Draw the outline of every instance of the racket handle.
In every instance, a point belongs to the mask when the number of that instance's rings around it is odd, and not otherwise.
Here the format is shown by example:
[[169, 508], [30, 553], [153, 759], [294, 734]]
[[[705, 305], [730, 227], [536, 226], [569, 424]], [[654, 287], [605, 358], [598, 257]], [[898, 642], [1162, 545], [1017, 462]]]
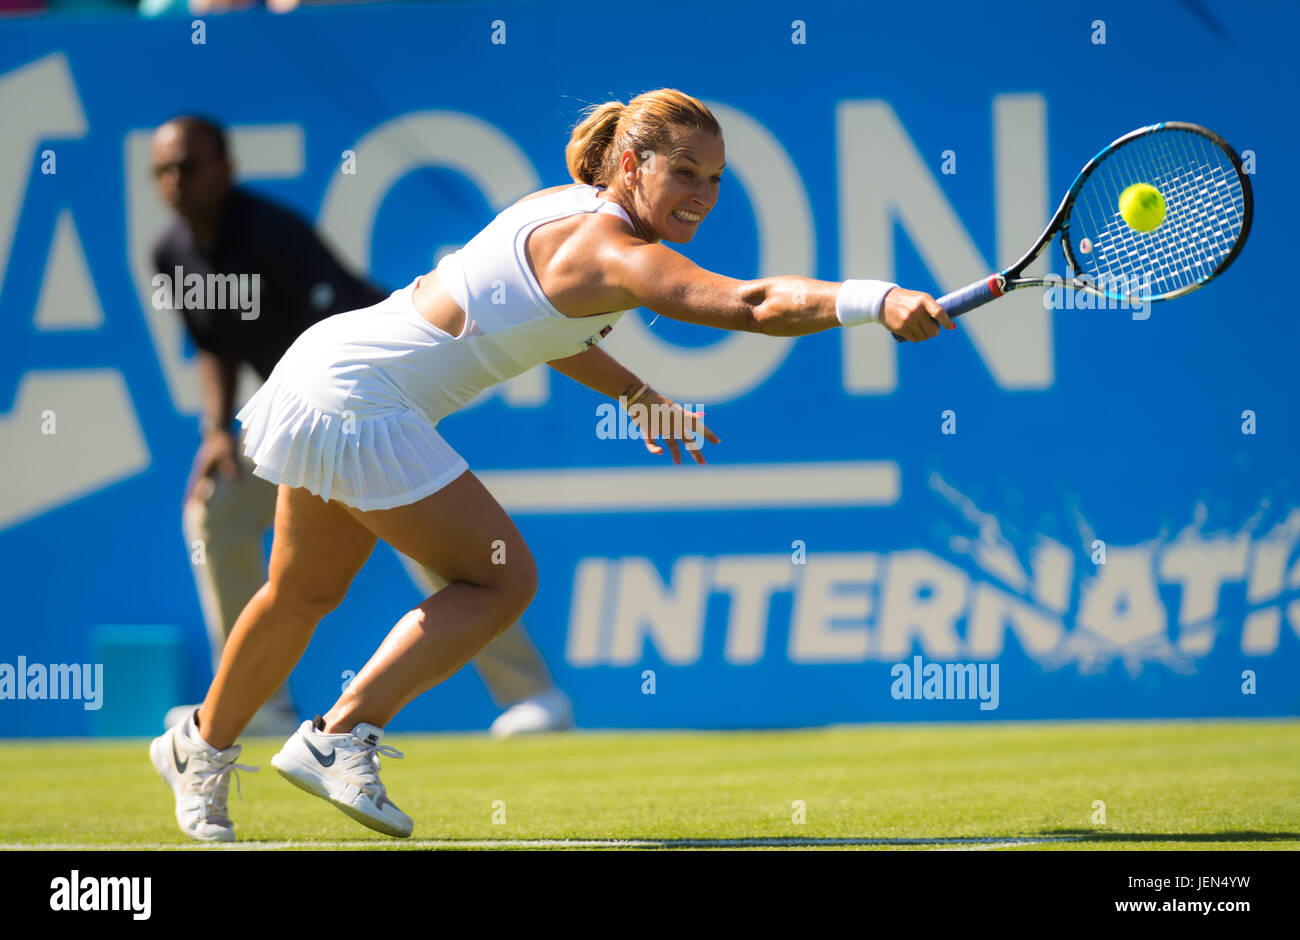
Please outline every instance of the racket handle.
[[[1003, 295], [999, 275], [993, 275], [967, 285], [937, 299], [937, 303], [947, 312], [950, 317], [955, 317], [985, 304]], [[907, 342], [904, 338], [892, 333], [897, 342]]]

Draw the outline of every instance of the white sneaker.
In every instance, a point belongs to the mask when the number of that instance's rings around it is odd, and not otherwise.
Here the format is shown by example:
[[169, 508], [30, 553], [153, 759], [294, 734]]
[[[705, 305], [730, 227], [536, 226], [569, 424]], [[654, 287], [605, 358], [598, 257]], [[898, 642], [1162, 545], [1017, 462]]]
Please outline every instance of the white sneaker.
[[164, 729], [170, 729], [175, 725], [183, 722], [191, 716], [196, 711], [200, 708], [199, 704], [175, 706], [167, 711], [164, 718]]
[[399, 758], [405, 756], [393, 747], [381, 745], [384, 730], [367, 723], [359, 723], [351, 732], [328, 734], [317, 730], [311, 720], [304, 722], [272, 759], [271, 764], [287, 780], [300, 788], [333, 804], [353, 819], [370, 828], [388, 835], [403, 838], [410, 836], [413, 828], [412, 820], [392, 803], [378, 777], [380, 766], [379, 754]]
[[221, 751], [211, 748], [199, 738], [192, 711], [184, 720], [174, 724], [163, 734], [150, 743], [150, 756], [157, 771], [172, 789], [176, 797], [175, 815], [182, 832], [192, 838], [203, 841], [233, 842], [235, 838], [234, 828], [228, 816], [228, 790], [231, 773], [240, 770], [255, 772], [259, 769], [235, 763], [242, 747], [236, 745]]
[[516, 703], [497, 718], [490, 727], [490, 733], [493, 737], [504, 738], [520, 734], [570, 730], [573, 726], [573, 710], [569, 699], [559, 688], [551, 688], [544, 692]]

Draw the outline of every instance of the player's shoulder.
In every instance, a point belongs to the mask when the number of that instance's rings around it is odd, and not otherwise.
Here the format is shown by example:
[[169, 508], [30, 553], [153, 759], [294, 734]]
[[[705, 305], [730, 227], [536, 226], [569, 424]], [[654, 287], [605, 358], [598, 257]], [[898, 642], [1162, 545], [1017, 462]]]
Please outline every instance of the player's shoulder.
[[570, 183], [547, 188], [530, 194], [521, 198], [511, 205], [518, 205], [525, 202], [555, 194], [561, 192], [574, 190], [587, 184], [579, 183]]

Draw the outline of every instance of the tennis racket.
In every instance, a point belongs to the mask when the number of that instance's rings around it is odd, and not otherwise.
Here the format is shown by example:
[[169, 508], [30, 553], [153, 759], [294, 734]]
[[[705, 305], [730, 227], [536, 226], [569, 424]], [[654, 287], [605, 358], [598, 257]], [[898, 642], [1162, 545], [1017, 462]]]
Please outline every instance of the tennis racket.
[[[936, 299], [952, 318], [981, 306], [1019, 288], [1056, 285], [1131, 304], [1168, 300], [1193, 292], [1229, 268], [1246, 242], [1253, 216], [1253, 193], [1238, 154], [1222, 137], [1203, 127], [1186, 122], [1163, 122], [1133, 130], [1106, 146], [1081, 169], [1048, 225], [1031, 248], [1012, 266]], [[1119, 213], [1120, 194], [1137, 182], [1154, 186], [1164, 198], [1166, 209], [1162, 223], [1149, 233], [1133, 229]], [[1022, 274], [1058, 233], [1071, 277], [1026, 277]]]

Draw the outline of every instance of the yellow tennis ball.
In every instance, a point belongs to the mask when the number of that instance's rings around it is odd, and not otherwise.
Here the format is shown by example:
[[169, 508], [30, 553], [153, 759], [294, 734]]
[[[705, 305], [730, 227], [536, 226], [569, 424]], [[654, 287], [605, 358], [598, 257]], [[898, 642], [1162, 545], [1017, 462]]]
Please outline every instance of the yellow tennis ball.
[[1161, 225], [1166, 213], [1166, 206], [1163, 196], [1154, 186], [1144, 183], [1129, 185], [1121, 194], [1119, 200], [1119, 211], [1122, 217], [1129, 226], [1138, 231], [1147, 232], [1153, 231]]

